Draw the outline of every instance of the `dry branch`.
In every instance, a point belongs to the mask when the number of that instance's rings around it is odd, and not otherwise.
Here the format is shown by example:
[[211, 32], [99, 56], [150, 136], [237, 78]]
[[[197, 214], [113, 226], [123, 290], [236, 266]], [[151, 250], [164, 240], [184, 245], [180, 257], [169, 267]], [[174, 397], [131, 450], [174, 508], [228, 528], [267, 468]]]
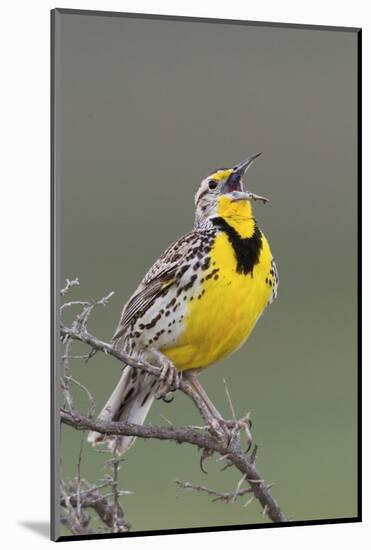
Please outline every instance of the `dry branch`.
[[213, 500], [214, 502], [219, 501], [223, 501], [227, 503], [235, 501], [239, 497], [241, 497], [247, 494], [252, 492], [252, 488], [246, 488], [235, 491], [234, 493], [217, 491], [200, 485], [195, 485], [187, 481], [176, 480], [176, 484], [180, 487], [187, 490], [193, 490], [199, 492], [203, 492], [215, 497]]
[[91, 484], [84, 480], [80, 483], [76, 480], [68, 484], [64, 483], [61, 484], [61, 505], [65, 512], [61, 522], [74, 534], [82, 535], [95, 532], [89, 528], [91, 517], [88, 510], [94, 510], [102, 522], [110, 532], [127, 532], [130, 528], [130, 523], [125, 520], [124, 513], [115, 494], [113, 496], [113, 501], [110, 497], [113, 495], [103, 495], [100, 489], [111, 486], [111, 482], [107, 482], [99, 486]]
[[[138, 425], [120, 422], [113, 422], [96, 420], [73, 409], [73, 400], [69, 396], [70, 383], [75, 381], [69, 374], [68, 365], [64, 356], [65, 376], [64, 384], [65, 402], [66, 407], [61, 412], [61, 422], [78, 430], [91, 430], [107, 435], [131, 435], [147, 439], [156, 439], [191, 444], [202, 450], [202, 459], [216, 452], [221, 455], [222, 459], [227, 460], [227, 467], [234, 466], [242, 475], [234, 493], [221, 493], [199, 486], [188, 484], [187, 488], [208, 492], [226, 501], [232, 501], [246, 493], [251, 493], [251, 498], [246, 505], [254, 499], [260, 503], [263, 515], [267, 515], [272, 522], [284, 522], [288, 521], [270, 491], [271, 484], [267, 484], [258, 471], [255, 464], [256, 452], [256, 446], [249, 457], [242, 448], [239, 429], [236, 429], [236, 419], [224, 422], [225, 426], [233, 428], [230, 433], [230, 437], [225, 438], [225, 432], [219, 430], [217, 422], [186, 378], [181, 379], [179, 390], [186, 394], [194, 403], [207, 425], [203, 428], [187, 426], [180, 427], [172, 426], [154, 426]], [[90, 314], [97, 305], [105, 305], [113, 293], [95, 302], [81, 303], [83, 310], [76, 318], [71, 327], [61, 326], [61, 338], [68, 348], [65, 356], [70, 357], [70, 348], [69, 343], [73, 340], [83, 342], [92, 348], [91, 355], [100, 351], [115, 358], [123, 365], [129, 365], [158, 377], [161, 371], [157, 368], [144, 361], [135, 359], [127, 354], [114, 349], [111, 345], [97, 338], [88, 331], [87, 324]], [[234, 410], [228, 389], [225, 383], [226, 394], [234, 417]], [[118, 493], [114, 499], [114, 506], [119, 510]], [[76, 528], [74, 516], [70, 521], [72, 528]], [[111, 527], [115, 529], [115, 522], [119, 520], [118, 515], [115, 521], [114, 517]], [[245, 418], [237, 422], [247, 426]], [[249, 484], [246, 489], [241, 486], [245, 483]], [[117, 475], [115, 485], [117, 489]], [[74, 500], [69, 500], [70, 505]]]
[[235, 441], [228, 445], [214, 437], [209, 432], [187, 427], [161, 426], [143, 426], [119, 422], [105, 422], [91, 419], [74, 411], [61, 410], [61, 421], [78, 430], [90, 430], [109, 435], [131, 435], [147, 439], [156, 439], [190, 444], [211, 452], [217, 452], [222, 455], [228, 455], [228, 459], [246, 478], [252, 493], [266, 511], [267, 516], [274, 522], [283, 522], [287, 521], [277, 502], [270, 493], [270, 486], [261, 477], [255, 465], [250, 463], [240, 444]]
[[63, 296], [74, 286], [79, 286], [79, 280], [80, 279], [76, 278], [72, 280], [66, 279], [66, 283], [65, 287], [60, 290], [60, 295]]

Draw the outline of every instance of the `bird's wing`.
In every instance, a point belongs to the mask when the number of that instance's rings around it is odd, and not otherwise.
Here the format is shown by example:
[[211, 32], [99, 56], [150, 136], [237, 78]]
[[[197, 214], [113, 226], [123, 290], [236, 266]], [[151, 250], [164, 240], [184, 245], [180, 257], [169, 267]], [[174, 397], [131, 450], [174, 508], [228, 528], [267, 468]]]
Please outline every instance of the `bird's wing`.
[[112, 340], [114, 342], [123, 336], [131, 322], [139, 312], [145, 312], [153, 303], [157, 298], [178, 281], [184, 272], [182, 269], [186, 262], [185, 258], [189, 252], [191, 252], [192, 247], [199, 237], [199, 232], [193, 231], [185, 235], [169, 247], [165, 251], [149, 270], [136, 290], [124, 307], [121, 316], [118, 326]]
[[279, 283], [279, 279], [278, 272], [276, 264], [276, 263], [273, 258], [271, 264], [271, 271], [273, 278], [273, 287], [271, 297], [269, 302], [270, 304], [276, 299]]

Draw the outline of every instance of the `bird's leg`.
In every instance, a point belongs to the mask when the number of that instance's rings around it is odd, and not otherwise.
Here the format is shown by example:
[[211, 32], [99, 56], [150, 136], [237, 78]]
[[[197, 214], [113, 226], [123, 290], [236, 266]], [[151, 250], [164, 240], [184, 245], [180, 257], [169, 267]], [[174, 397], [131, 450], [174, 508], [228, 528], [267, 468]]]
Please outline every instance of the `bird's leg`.
[[179, 388], [181, 374], [167, 357], [157, 349], [150, 349], [149, 351], [154, 359], [156, 363], [161, 370], [159, 378], [159, 387], [156, 394], [156, 398], [162, 399], [171, 391], [173, 391]]
[[222, 416], [210, 399], [207, 394], [203, 387], [198, 380], [196, 375], [190, 373], [186, 373], [187, 380], [195, 392], [197, 393], [204, 403], [213, 417], [220, 421], [224, 420]]
[[227, 444], [230, 438], [230, 434], [228, 428], [225, 424], [225, 421], [220, 413], [210, 399], [202, 386], [199, 382], [196, 376], [192, 373], [186, 371], [185, 378], [192, 390], [196, 393], [202, 404], [202, 407], [198, 406], [200, 411], [214, 433]]
[[210, 399], [203, 387], [198, 380], [196, 375], [187, 372], [186, 377], [191, 387], [197, 394], [206, 406], [212, 417], [212, 421], [208, 420], [212, 428], [218, 433], [218, 429], [215, 429], [216, 425], [224, 430], [224, 433], [227, 433], [228, 439], [230, 441], [232, 435], [230, 430], [242, 430], [245, 432], [248, 443], [248, 448], [250, 449], [252, 441], [252, 437], [250, 429], [251, 427], [251, 422], [248, 416], [238, 420], [225, 420]]

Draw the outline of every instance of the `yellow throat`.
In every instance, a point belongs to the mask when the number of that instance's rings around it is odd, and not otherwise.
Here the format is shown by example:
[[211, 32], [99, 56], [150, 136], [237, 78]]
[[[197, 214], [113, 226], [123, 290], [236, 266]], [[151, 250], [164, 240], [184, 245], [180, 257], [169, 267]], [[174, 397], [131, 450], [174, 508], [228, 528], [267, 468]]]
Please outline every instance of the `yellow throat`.
[[178, 342], [171, 347], [162, 350], [179, 370], [185, 370], [206, 367], [231, 354], [244, 343], [269, 301], [272, 289], [269, 283], [272, 256], [267, 240], [257, 227], [252, 214], [251, 202], [247, 200], [233, 201], [227, 195], [223, 195], [218, 199], [217, 215], [215, 219], [216, 235], [209, 253], [210, 261], [208, 270], [204, 272], [197, 289], [187, 305], [187, 311], [184, 321], [184, 331]]

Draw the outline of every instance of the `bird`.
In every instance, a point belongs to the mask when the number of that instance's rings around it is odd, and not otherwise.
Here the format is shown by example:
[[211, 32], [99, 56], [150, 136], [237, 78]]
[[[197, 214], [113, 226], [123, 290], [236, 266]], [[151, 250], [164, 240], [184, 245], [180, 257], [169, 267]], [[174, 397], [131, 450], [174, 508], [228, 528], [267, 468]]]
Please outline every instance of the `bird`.
[[[162, 374], [158, 377], [131, 366], [125, 366], [118, 383], [99, 415], [97, 420], [129, 422], [142, 425], [155, 398], [165, 398], [168, 392], [178, 388], [180, 377], [186, 377], [213, 415], [218, 413], [197, 379], [198, 375], [206, 369], [232, 354], [244, 344], [266, 307], [276, 298], [279, 281], [276, 264], [267, 239], [259, 227], [253, 214], [252, 203], [257, 200], [266, 203], [268, 199], [244, 189], [243, 178], [252, 164], [262, 153], [257, 153], [231, 168], [218, 168], [202, 180], [195, 196], [195, 215], [193, 229], [168, 247], [148, 271], [135, 291], [124, 306], [111, 343], [114, 348], [160, 368]], [[104, 443], [119, 456], [125, 453], [134, 442], [135, 436], [112, 436], [90, 431], [87, 440], [94, 445]]]

